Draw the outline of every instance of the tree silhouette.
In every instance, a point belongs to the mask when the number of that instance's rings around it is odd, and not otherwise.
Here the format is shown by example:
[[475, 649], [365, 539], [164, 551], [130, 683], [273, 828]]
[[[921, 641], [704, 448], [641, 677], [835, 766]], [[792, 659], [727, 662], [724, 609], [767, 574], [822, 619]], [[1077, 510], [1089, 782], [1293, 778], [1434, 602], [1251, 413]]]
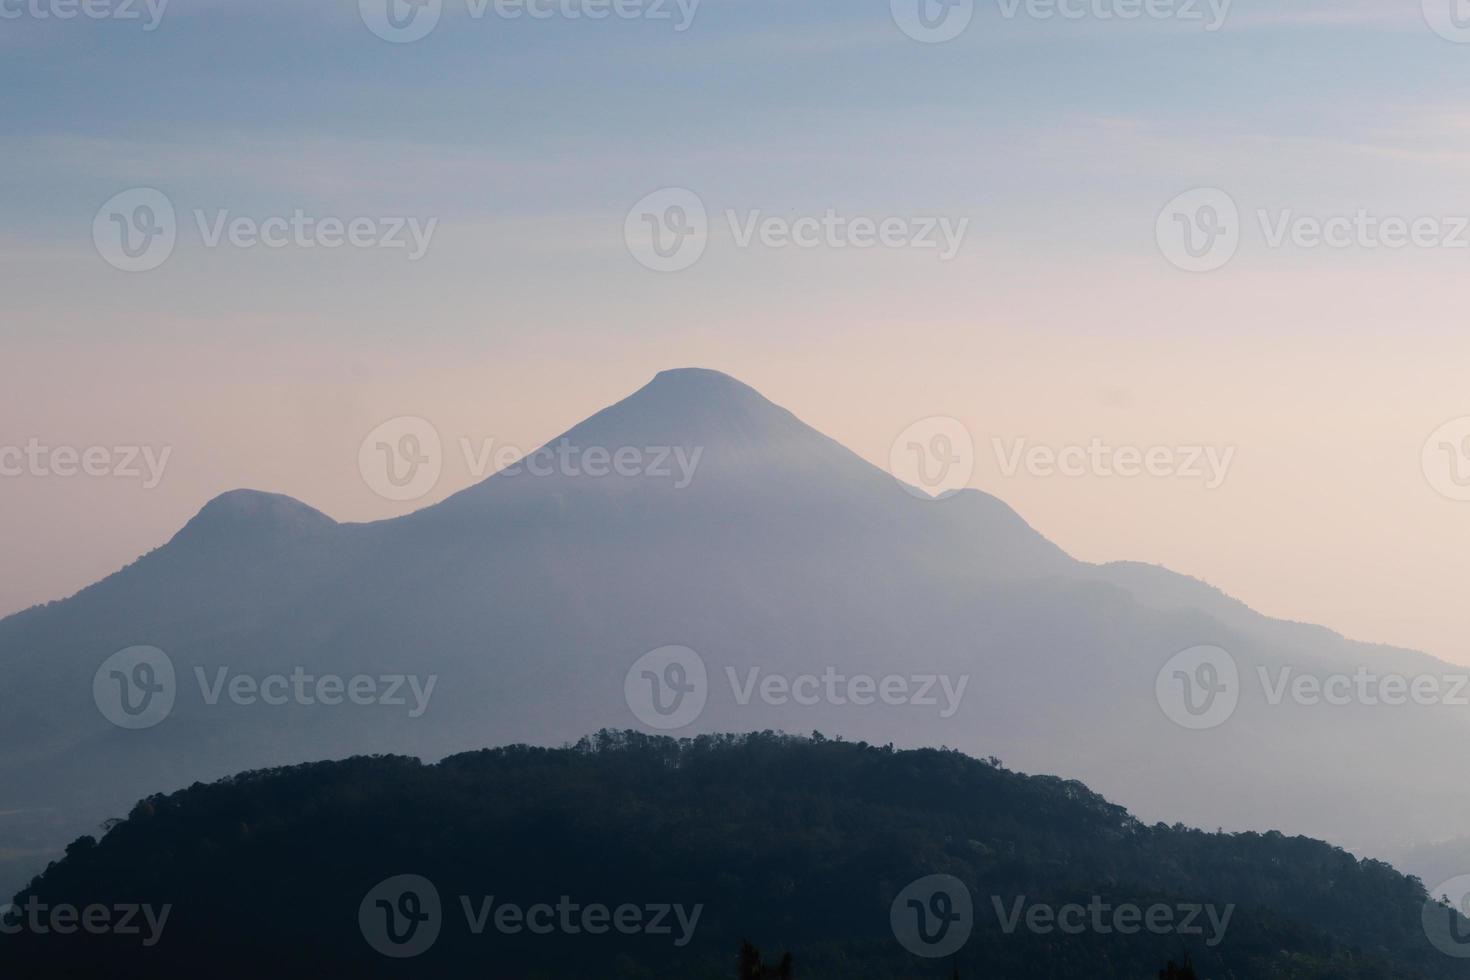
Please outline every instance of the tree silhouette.
[[1182, 965], [1176, 965], [1171, 959], [1168, 963], [1167, 967], [1158, 974], [1160, 980], [1197, 980], [1197, 975], [1192, 966], [1190, 959], [1186, 956]]
[[760, 951], [748, 941], [743, 941], [739, 956], [739, 980], [764, 980], [764, 978], [777, 978], [777, 980], [789, 980], [792, 976], [792, 956], [789, 952], [783, 955], [778, 965], [771, 967], [765, 966]]

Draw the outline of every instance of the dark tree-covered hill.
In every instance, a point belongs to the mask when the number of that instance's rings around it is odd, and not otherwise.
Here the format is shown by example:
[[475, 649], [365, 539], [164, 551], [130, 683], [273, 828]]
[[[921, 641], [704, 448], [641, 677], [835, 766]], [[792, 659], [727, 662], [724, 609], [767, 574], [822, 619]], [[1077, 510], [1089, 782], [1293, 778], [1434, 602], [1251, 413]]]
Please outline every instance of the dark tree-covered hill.
[[[759, 946], [772, 964], [789, 952], [796, 978], [1153, 978], [1167, 962], [1189, 960], [1201, 978], [1405, 978], [1470, 976], [1470, 965], [1431, 946], [1421, 921], [1426, 896], [1419, 881], [1319, 842], [1274, 834], [1225, 834], [1143, 824], [1078, 783], [1024, 775], [947, 750], [907, 751], [769, 733], [676, 740], [608, 731], [564, 750], [512, 747], [460, 755], [431, 766], [403, 757], [360, 758], [251, 773], [143, 801], [98, 840], [83, 838], [16, 900], [0, 940], [0, 977], [292, 978], [301, 977], [735, 977], [743, 941]], [[896, 934], [893, 915], [930, 915], [921, 929], [941, 934], [957, 897], [903, 899], [913, 883], [939, 874], [959, 880], [974, 909], [968, 937], [951, 956], [915, 956]], [[1154, 929], [1116, 916], [1125, 906], [1159, 914]], [[133, 916], [134, 934], [113, 931], [128, 907], [148, 907]], [[76, 909], [70, 933], [58, 931], [54, 909]]]

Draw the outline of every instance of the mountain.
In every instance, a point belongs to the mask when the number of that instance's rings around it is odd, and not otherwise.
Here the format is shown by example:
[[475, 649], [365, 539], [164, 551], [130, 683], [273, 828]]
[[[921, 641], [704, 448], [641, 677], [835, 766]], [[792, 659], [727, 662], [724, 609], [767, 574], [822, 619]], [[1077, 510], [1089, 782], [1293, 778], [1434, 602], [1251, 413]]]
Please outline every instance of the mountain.
[[[950, 746], [1087, 781], [1148, 819], [1308, 834], [1376, 856], [1455, 836], [1470, 799], [1470, 782], [1450, 777], [1441, 747], [1462, 743], [1466, 713], [1451, 706], [1271, 703], [1277, 679], [1364, 671], [1418, 676], [1461, 673], [1421, 654], [1349, 642], [1325, 629], [1270, 620], [1202, 583], [1144, 564], [1093, 566], [1073, 560], [998, 499], [971, 489], [937, 501], [903, 485], [739, 382], [712, 370], [670, 370], [510, 468], [437, 504], [396, 520], [344, 525], [292, 499], [244, 490], [213, 500], [167, 544], [77, 595], [0, 620], [0, 662], [17, 682], [0, 688], [0, 849], [16, 886], [68, 840], [129, 809], [142, 795], [248, 770], [360, 754], [397, 753], [433, 759], [494, 743], [560, 744], [595, 728], [685, 723], [670, 733], [811, 729], [898, 746]], [[1156, 682], [1177, 653], [1205, 644], [1224, 649], [1238, 670], [1238, 708], [1219, 727], [1188, 731], [1162, 711]], [[154, 713], [127, 715], [123, 693]]]
[[[24, 895], [0, 936], [0, 971], [19, 976], [287, 978], [416, 976], [729, 978], [742, 940], [793, 956], [795, 976], [805, 980], [960, 976], [1147, 978], [1171, 960], [1191, 959], [1199, 976], [1358, 980], [1470, 977], [1470, 963], [1436, 949], [1422, 923], [1470, 924], [1391, 868], [1308, 839], [1145, 825], [1077, 782], [1023, 775], [949, 751], [913, 751], [771, 734], [674, 739], [604, 732], [562, 750], [515, 747], [457, 755], [431, 766], [403, 757], [362, 758], [253, 773], [145, 800], [100, 839], [82, 838]], [[93, 910], [106, 923], [133, 907], [136, 933], [56, 934], [25, 926], [65, 906]]]

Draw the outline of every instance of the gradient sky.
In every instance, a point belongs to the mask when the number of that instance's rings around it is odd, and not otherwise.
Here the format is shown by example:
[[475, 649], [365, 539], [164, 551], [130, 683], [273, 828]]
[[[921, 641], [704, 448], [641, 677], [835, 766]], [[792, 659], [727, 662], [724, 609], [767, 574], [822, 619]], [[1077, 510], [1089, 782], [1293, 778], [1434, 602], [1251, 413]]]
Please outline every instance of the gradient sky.
[[[0, 478], [0, 614], [70, 593], [160, 544], [217, 492], [244, 486], [289, 493], [345, 521], [391, 516], [433, 502], [473, 480], [453, 445], [435, 493], [400, 504], [376, 497], [357, 473], [357, 445], [384, 418], [422, 415], [445, 435], [532, 448], [671, 366], [702, 365], [731, 372], [881, 466], [896, 435], [916, 419], [942, 414], [963, 420], [979, 447], [973, 484], [1006, 499], [1033, 525], [1079, 558], [1151, 560], [1208, 580], [1266, 612], [1470, 662], [1470, 506], [1439, 495], [1420, 469], [1424, 440], [1445, 421], [1470, 415], [1470, 342], [1464, 293], [1470, 249], [1268, 248], [1253, 213], [1470, 216], [1470, 47], [1435, 35], [1418, 0], [1236, 0], [1219, 32], [1178, 21], [1005, 18], [997, 0], [979, 0], [971, 28], [947, 45], [919, 44], [897, 29], [887, 0], [704, 0], [687, 32], [657, 21], [467, 19], [459, 0], [429, 38], [389, 45], [366, 30], [355, 0], [173, 0], [154, 32], [127, 21], [0, 19], [0, 102], [7, 178], [0, 186], [0, 444], [172, 446], [164, 482], [28, 475]], [[921, 252], [739, 249], [723, 227], [723, 210], [818, 216], [829, 208], [851, 215], [969, 218], [970, 233], [953, 262]], [[208, 249], [191, 226], [194, 208], [262, 218], [300, 208], [316, 216], [414, 216], [439, 222], [429, 253], [417, 263], [396, 252]], [[1005, 476], [991, 452], [991, 438], [1064, 446], [1098, 436], [1112, 444], [1235, 446], [1229, 480], [1215, 491], [1180, 480]], [[692, 270], [662, 275], [638, 266], [623, 243], [624, 216], [643, 195], [668, 185], [697, 190], [715, 219], [708, 251]], [[1172, 267], [1155, 242], [1155, 218], [1172, 197], [1195, 186], [1227, 189], [1244, 214], [1241, 250], [1226, 268], [1201, 276]], [[92, 245], [93, 216], [111, 195], [141, 185], [165, 191], [181, 214], [180, 244], [161, 269], [129, 275], [106, 265]]]

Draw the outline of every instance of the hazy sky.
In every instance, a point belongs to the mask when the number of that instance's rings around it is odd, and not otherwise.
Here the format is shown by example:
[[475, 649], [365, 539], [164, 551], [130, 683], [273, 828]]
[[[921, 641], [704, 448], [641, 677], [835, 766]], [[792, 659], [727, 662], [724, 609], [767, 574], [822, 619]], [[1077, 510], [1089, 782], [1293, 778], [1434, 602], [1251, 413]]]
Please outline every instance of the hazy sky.
[[[731, 372], [881, 466], [899, 432], [928, 415], [960, 419], [975, 439], [974, 485], [998, 495], [1078, 558], [1151, 560], [1208, 580], [1266, 612], [1470, 662], [1470, 505], [1439, 492], [1420, 461], [1427, 439], [1446, 422], [1470, 415], [1465, 289], [1470, 262], [1470, 114], [1463, 107], [1470, 43], [1457, 43], [1448, 0], [1154, 2], [1159, 16], [1121, 17], [1131, 0], [1062, 0], [1069, 16], [1044, 17], [1046, 0], [976, 0], [968, 28], [943, 45], [908, 37], [888, 0], [704, 0], [692, 13], [667, 0], [668, 17], [571, 17], [549, 0], [550, 18], [475, 16], [465, 0], [446, 0], [436, 29], [413, 44], [381, 40], [355, 0], [173, 0], [158, 19], [138, 0], [139, 20], [42, 17], [58, 0], [0, 0], [0, 102], [7, 178], [0, 186], [0, 468], [6, 447], [144, 447], [170, 455], [156, 488], [143, 477], [0, 474], [0, 614], [71, 593], [164, 541], [215, 493], [242, 486], [286, 492], [346, 521], [403, 514], [472, 482], [458, 439], [532, 448], [669, 367], [697, 364]], [[993, 443], [1062, 446], [1233, 447], [1229, 476], [1216, 489], [1187, 478], [1007, 474]], [[846, 218], [969, 221], [957, 250], [741, 244], [751, 216]], [[358, 474], [358, 444], [380, 421], [405, 414], [431, 419], [448, 446], [438, 489], [412, 503], [382, 500]], [[311, 219], [435, 222], [425, 248], [238, 247], [210, 230], [297, 212]], [[624, 238], [630, 208], [668, 186], [694, 191], [710, 216], [706, 250], [691, 268], [663, 274], [640, 266]], [[1223, 189], [1238, 208], [1239, 250], [1217, 271], [1183, 272], [1159, 243], [1160, 210], [1193, 188]], [[138, 187], [157, 189], [176, 212], [174, 248], [158, 269], [128, 273], [109, 265], [93, 236], [138, 216], [136, 196], [103, 202]], [[1373, 221], [1430, 219], [1420, 242], [1392, 249], [1359, 219], [1344, 245], [1272, 244], [1275, 229], [1361, 213]]]

